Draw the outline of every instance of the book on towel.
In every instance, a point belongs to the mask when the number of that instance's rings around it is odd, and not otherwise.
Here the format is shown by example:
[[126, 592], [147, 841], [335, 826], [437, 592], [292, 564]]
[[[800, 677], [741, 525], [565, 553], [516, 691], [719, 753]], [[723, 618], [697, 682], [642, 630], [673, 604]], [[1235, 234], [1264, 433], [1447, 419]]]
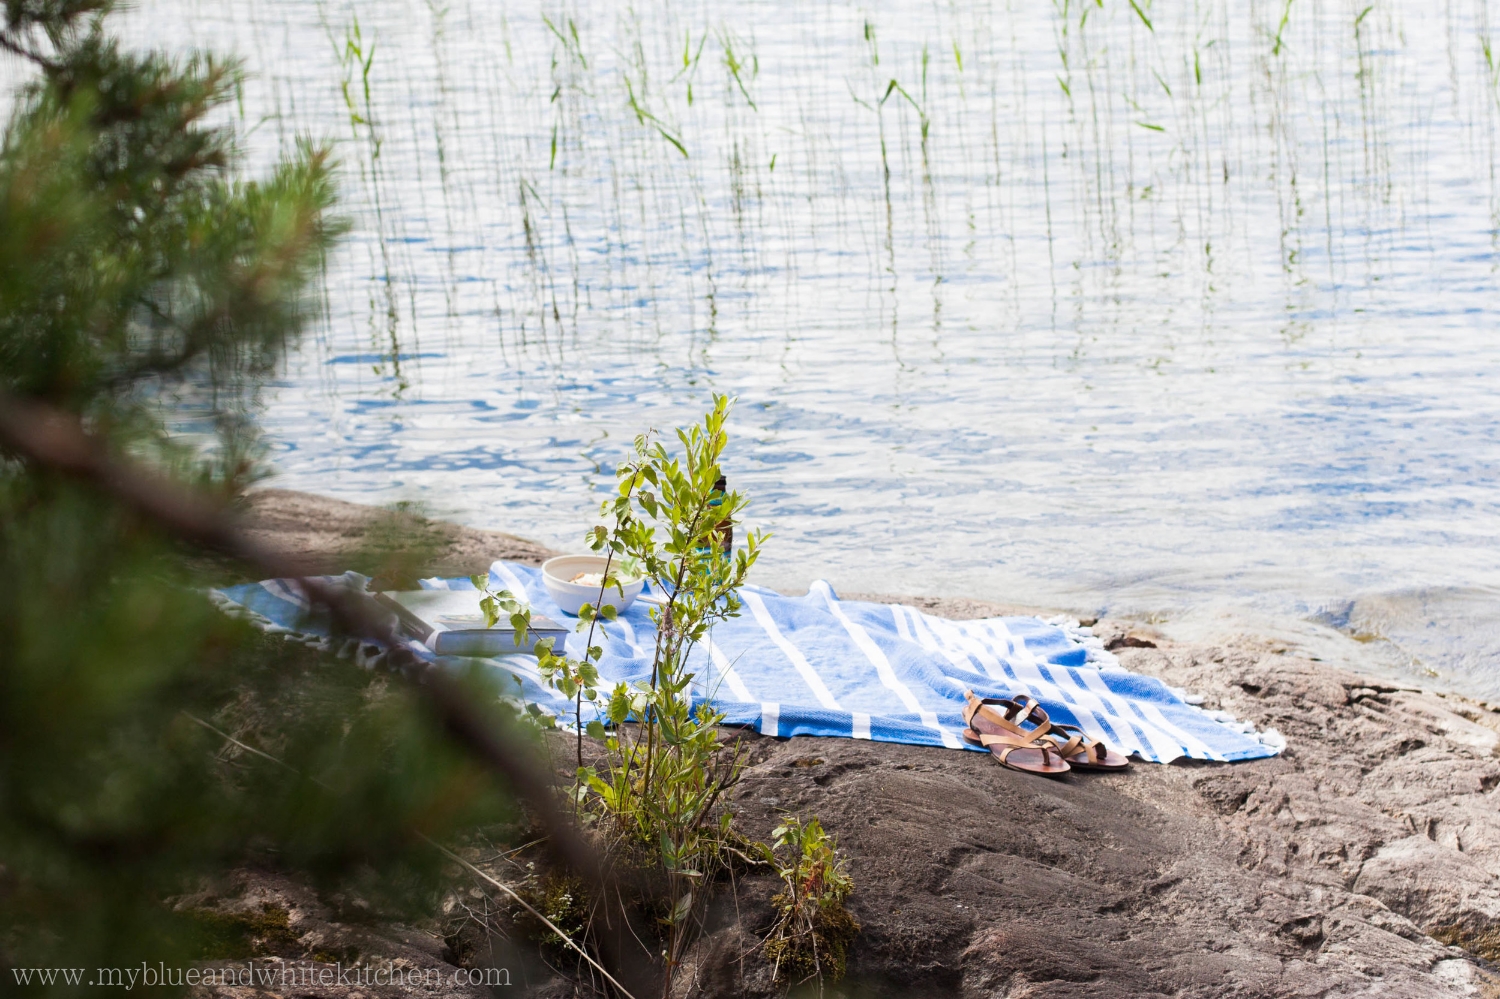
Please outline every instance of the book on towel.
[[553, 648], [560, 653], [569, 629], [545, 616], [534, 614], [524, 642], [519, 647], [515, 641], [515, 631], [507, 618], [503, 618], [492, 627], [487, 627], [480, 602], [484, 594], [478, 590], [416, 590], [412, 591], [389, 591], [376, 594], [377, 602], [397, 615], [402, 631], [440, 655], [486, 657], [519, 653], [533, 654], [536, 643], [544, 639], [553, 639]]

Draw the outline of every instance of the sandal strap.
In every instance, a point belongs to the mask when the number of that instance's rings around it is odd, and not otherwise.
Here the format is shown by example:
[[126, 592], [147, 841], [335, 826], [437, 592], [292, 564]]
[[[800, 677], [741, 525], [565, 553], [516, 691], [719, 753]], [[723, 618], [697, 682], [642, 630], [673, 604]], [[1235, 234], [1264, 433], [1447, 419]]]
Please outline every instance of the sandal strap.
[[[1002, 728], [1016, 733], [1027, 734], [1027, 731], [1011, 719], [1017, 707], [1011, 699], [994, 697], [978, 698], [969, 690], [964, 711], [965, 724], [974, 729], [973, 719], [982, 712], [987, 720]], [[985, 709], [995, 707], [1004, 708], [1003, 712]]]
[[[1063, 758], [1068, 759], [1088, 749], [1083, 739], [1076, 735], [1067, 739], [1067, 741], [1058, 746], [1058, 752]], [[1058, 740], [1055, 732], [1049, 732], [1048, 736], [1057, 746]]]
[[[1107, 746], [1103, 741], [1092, 738], [1079, 726], [1057, 723], [1053, 723], [1053, 729], [1070, 734], [1069, 744], [1077, 743], [1081, 745], [1088, 755], [1089, 762], [1094, 763], [1102, 762], [1107, 758], [1109, 751]], [[1064, 752], [1065, 757], [1076, 754]]]
[[1006, 698], [990, 697], [978, 698], [971, 689], [965, 692], [966, 702], [963, 712], [964, 722], [972, 728], [972, 718], [985, 706], [997, 706], [1014, 709], [1014, 702]]
[[1019, 724], [1023, 722], [1032, 722], [1040, 732], [1045, 732], [1052, 724], [1048, 715], [1036, 699], [1027, 694], [1021, 694], [1013, 699], [1016, 708], [1015, 715], [1012, 720]]
[[[1007, 714], [1007, 719], [1011, 725], [1037, 738], [1046, 736], [1055, 742], [1071, 742], [1071, 739], [1058, 740], [1056, 734], [1059, 728], [1050, 718], [1045, 710], [1036, 699], [1025, 693], [1013, 698], [1013, 710]], [[1064, 753], [1064, 757], [1076, 754], [1076, 748]], [[1023, 726], [1022, 722], [1029, 722], [1034, 726], [1028, 729]]]
[[1044, 764], [1050, 763], [1050, 757], [1058, 752], [1057, 747], [1047, 739], [1028, 739], [1007, 734], [999, 734], [979, 733], [980, 743], [987, 749], [997, 745], [1003, 747], [998, 756], [1003, 763], [1011, 752], [1018, 749], [1038, 749], [1042, 751]]
[[[1010, 745], [1005, 747], [996, 755], [999, 762], [1003, 764], [1008, 762], [1008, 758], [1014, 750], [1032, 748], [1027, 746]], [[1042, 749], [1043, 755], [1043, 766], [1052, 766], [1052, 761], [1050, 755], [1051, 751], [1043, 747], [1037, 747]], [[1059, 758], [1059, 762], [1064, 762]]]
[[[992, 745], [1006, 745], [1021, 748], [1041, 748], [1041, 741], [1029, 738], [1023, 734], [1003, 733], [981, 733], [977, 733], [980, 744], [987, 748]], [[1049, 743], [1046, 748], [1051, 749], [1056, 747]]]

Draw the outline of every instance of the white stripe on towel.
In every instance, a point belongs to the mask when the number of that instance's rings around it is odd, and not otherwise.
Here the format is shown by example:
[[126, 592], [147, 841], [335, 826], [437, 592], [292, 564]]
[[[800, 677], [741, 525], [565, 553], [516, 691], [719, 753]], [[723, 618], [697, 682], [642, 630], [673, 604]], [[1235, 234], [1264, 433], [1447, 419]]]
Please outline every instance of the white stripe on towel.
[[[1181, 728], [1173, 729], [1181, 741], [1182, 747], [1193, 753], [1201, 754], [1210, 759], [1222, 762], [1226, 760], [1224, 755], [1204, 744], [1189, 732]], [[1142, 711], [1150, 716], [1157, 725], [1164, 728], [1171, 725], [1161, 713], [1157, 705], [1147, 702], [1140, 702], [1139, 706]]]
[[[905, 638], [909, 633], [910, 640], [926, 650], [942, 655], [957, 669], [978, 675], [973, 663], [968, 657], [951, 649], [937, 638], [927, 626], [923, 615], [914, 608], [901, 605], [893, 605], [893, 613], [899, 630]], [[946, 677], [956, 686], [967, 690], [967, 685], [952, 677]], [[905, 615], [910, 615], [911, 619], [909, 627]]]
[[[1177, 758], [1181, 751], [1181, 744], [1175, 741], [1172, 733], [1181, 731], [1163, 720], [1164, 730], [1144, 720], [1129, 707], [1132, 703], [1115, 695], [1108, 687], [1095, 669], [1085, 668], [1077, 672], [1082, 685], [1101, 707], [1107, 703], [1114, 711], [1103, 710], [1102, 717], [1113, 728], [1129, 729], [1133, 727], [1140, 729], [1148, 745], [1140, 747], [1143, 752], [1150, 751], [1156, 753], [1158, 759], [1168, 760]], [[1161, 744], [1170, 747], [1164, 754], [1160, 749]]]
[[762, 735], [779, 736], [779, 704], [774, 702], [761, 702], [761, 717], [759, 730]]
[[938, 732], [946, 748], [962, 748], [961, 744], [956, 736], [941, 726], [935, 712], [924, 709], [906, 684], [899, 679], [884, 653], [863, 628], [853, 622], [841, 609], [828, 583], [822, 580], [813, 582], [811, 589], [819, 592], [828, 608], [876, 669], [880, 679], [886, 687], [895, 693], [909, 712], [918, 716], [923, 725]]
[[274, 579], [261, 584], [264, 589], [282, 599], [294, 604], [305, 611], [311, 608], [310, 602], [299, 587], [294, 588], [288, 580]]
[[749, 606], [756, 621], [773, 643], [777, 645], [792, 663], [823, 707], [832, 710], [843, 710], [817, 673], [802, 653], [785, 638], [759, 595], [746, 589], [742, 593], [745, 603]]
[[519, 599], [529, 604], [531, 599], [523, 582], [503, 561], [495, 560], [490, 567], [489, 573], [500, 578], [503, 588], [509, 590]]
[[726, 656], [713, 641], [711, 631], [703, 637], [702, 644], [708, 652], [718, 672], [728, 686], [736, 701], [743, 703], [755, 703], [755, 698]]

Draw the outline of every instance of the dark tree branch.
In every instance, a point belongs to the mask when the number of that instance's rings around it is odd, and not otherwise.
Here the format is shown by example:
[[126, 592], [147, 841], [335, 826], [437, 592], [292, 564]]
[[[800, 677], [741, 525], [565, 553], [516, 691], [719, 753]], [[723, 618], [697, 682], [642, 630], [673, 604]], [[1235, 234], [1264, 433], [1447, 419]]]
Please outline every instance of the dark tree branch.
[[33, 62], [49, 73], [57, 73], [62, 69], [61, 64], [50, 59], [45, 56], [26, 47], [12, 37], [10, 31], [0, 30], [0, 48]]

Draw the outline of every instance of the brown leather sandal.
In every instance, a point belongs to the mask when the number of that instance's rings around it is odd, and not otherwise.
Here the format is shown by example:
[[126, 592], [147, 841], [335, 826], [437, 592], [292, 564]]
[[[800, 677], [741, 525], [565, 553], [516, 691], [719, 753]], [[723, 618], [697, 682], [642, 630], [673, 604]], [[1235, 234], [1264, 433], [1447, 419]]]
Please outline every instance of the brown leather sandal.
[[1041, 733], [1027, 731], [993, 708], [998, 707], [1014, 710], [1018, 708], [1014, 701], [997, 698], [979, 698], [967, 690], [964, 717], [967, 727], [962, 734], [967, 742], [985, 747], [1001, 765], [1019, 771], [1050, 776], [1062, 775], [1072, 768], [1061, 756], [1055, 742]]
[[1097, 770], [1121, 770], [1129, 767], [1130, 763], [1128, 757], [1109, 749], [1102, 741], [1091, 738], [1078, 727], [1050, 721], [1051, 730], [1048, 734], [1058, 746], [1058, 752], [1074, 769]]
[[[1094, 770], [1122, 770], [1130, 765], [1128, 758], [1109, 749], [1106, 744], [1091, 737], [1079, 727], [1051, 721], [1044, 709], [1029, 695], [1021, 694], [1009, 702], [1014, 708], [1006, 712], [1007, 721], [1028, 734], [1049, 739], [1056, 745], [1058, 753], [1075, 769]], [[1032, 728], [1026, 728], [1028, 722]]]

